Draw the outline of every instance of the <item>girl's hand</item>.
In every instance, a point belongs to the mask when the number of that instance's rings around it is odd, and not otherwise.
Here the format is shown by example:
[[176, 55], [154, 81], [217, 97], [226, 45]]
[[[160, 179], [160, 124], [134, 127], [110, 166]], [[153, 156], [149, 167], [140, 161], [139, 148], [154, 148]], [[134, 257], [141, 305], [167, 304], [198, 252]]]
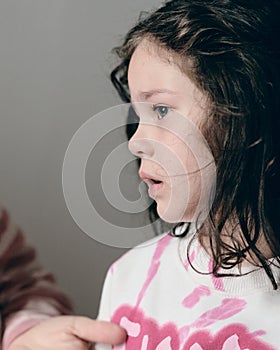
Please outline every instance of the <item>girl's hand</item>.
[[8, 350], [51, 350], [55, 349], [64, 350], [87, 350], [90, 343], [106, 343], [112, 345], [122, 344], [126, 339], [126, 333], [124, 329], [115, 324], [109, 322], [92, 320], [90, 318], [78, 316], [58, 316], [46, 320], [25, 332], [13, 341]]

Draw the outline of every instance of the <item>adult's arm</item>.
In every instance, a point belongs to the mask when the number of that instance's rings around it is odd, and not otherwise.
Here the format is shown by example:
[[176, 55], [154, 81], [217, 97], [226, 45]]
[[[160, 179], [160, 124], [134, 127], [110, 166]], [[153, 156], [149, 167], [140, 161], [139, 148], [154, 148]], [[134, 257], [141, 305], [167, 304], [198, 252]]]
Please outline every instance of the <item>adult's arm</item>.
[[36, 260], [36, 251], [26, 243], [23, 233], [10, 219], [8, 212], [4, 209], [0, 209], [0, 318], [0, 341], [3, 350], [7, 349], [12, 341], [20, 335], [37, 324], [51, 317], [58, 315], [66, 315], [72, 313], [72, 306], [68, 298], [55, 286], [55, 280], [53, 275], [43, 270]]

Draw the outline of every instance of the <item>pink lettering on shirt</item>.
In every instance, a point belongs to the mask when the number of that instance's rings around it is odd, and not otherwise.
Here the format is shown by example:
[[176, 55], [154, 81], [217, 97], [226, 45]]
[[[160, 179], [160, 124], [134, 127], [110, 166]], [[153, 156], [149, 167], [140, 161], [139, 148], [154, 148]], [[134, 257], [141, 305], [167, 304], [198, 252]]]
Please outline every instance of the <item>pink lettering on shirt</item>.
[[259, 339], [256, 333], [250, 333], [248, 329], [245, 325], [239, 324], [231, 324], [222, 328], [220, 331], [213, 335], [207, 330], [199, 330], [191, 334], [184, 345], [183, 350], [250, 350], [277, 350], [277, 349]]
[[180, 340], [179, 334], [180, 332], [175, 324], [168, 322], [160, 326], [156, 320], [145, 316], [143, 312], [128, 305], [123, 305], [114, 314], [112, 321], [121, 325], [125, 328], [128, 334], [128, 338], [126, 343], [112, 348], [116, 350], [207, 350], [276, 350], [275, 348], [261, 340], [260, 338], [265, 332], [261, 330], [251, 333], [245, 325], [238, 323], [233, 323], [221, 328], [218, 332], [214, 333], [204, 328], [190, 332], [186, 338]]
[[211, 293], [210, 289], [206, 286], [199, 286], [193, 290], [191, 294], [190, 294], [182, 301], [182, 305], [187, 308], [193, 308], [200, 300], [203, 296], [209, 296]]
[[166, 235], [159, 241], [158, 241], [154, 254], [152, 258], [151, 264], [149, 268], [145, 282], [138, 296], [136, 306], [139, 306], [144, 295], [149, 286], [156, 274], [159, 268], [160, 264], [160, 259], [166, 248], [169, 244], [172, 238], [170, 235]]
[[221, 291], [225, 291], [223, 280], [221, 277], [215, 277], [212, 272], [213, 271], [213, 259], [210, 259], [209, 262], [208, 266], [208, 270], [211, 274], [212, 273], [212, 281], [214, 288]]
[[222, 304], [217, 307], [214, 308], [207, 311], [200, 316], [198, 320], [193, 323], [192, 326], [198, 328], [202, 328], [210, 325], [214, 323], [219, 320], [222, 320], [227, 319], [235, 315], [240, 312], [244, 309], [246, 305], [246, 301], [236, 298], [227, 298], [222, 300]]
[[144, 350], [179, 350], [179, 338], [177, 328], [173, 323], [169, 322], [161, 326], [157, 324], [157, 322], [151, 318], [145, 317], [142, 311], [132, 308], [128, 305], [124, 305], [117, 310], [113, 316], [112, 321], [121, 325], [126, 329], [128, 336], [127, 342], [118, 347], [114, 347], [115, 350], [137, 350], [135, 349]]

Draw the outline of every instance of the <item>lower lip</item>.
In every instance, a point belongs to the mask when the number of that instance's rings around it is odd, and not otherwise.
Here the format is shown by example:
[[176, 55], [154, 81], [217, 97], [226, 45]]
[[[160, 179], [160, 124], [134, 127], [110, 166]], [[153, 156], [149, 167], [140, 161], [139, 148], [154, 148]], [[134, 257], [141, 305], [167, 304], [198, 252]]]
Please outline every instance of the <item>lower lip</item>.
[[155, 198], [163, 187], [163, 183], [161, 182], [162, 183], [157, 183], [149, 182], [148, 185], [148, 193], [150, 197]]

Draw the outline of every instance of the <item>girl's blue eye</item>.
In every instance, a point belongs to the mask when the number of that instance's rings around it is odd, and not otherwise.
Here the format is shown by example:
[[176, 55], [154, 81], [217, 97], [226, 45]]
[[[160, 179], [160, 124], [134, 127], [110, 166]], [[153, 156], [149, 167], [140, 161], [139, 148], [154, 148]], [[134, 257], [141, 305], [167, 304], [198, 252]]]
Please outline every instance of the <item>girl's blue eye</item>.
[[158, 118], [161, 119], [165, 117], [168, 113], [170, 109], [169, 107], [162, 105], [153, 105], [153, 111], [156, 111], [157, 113]]

